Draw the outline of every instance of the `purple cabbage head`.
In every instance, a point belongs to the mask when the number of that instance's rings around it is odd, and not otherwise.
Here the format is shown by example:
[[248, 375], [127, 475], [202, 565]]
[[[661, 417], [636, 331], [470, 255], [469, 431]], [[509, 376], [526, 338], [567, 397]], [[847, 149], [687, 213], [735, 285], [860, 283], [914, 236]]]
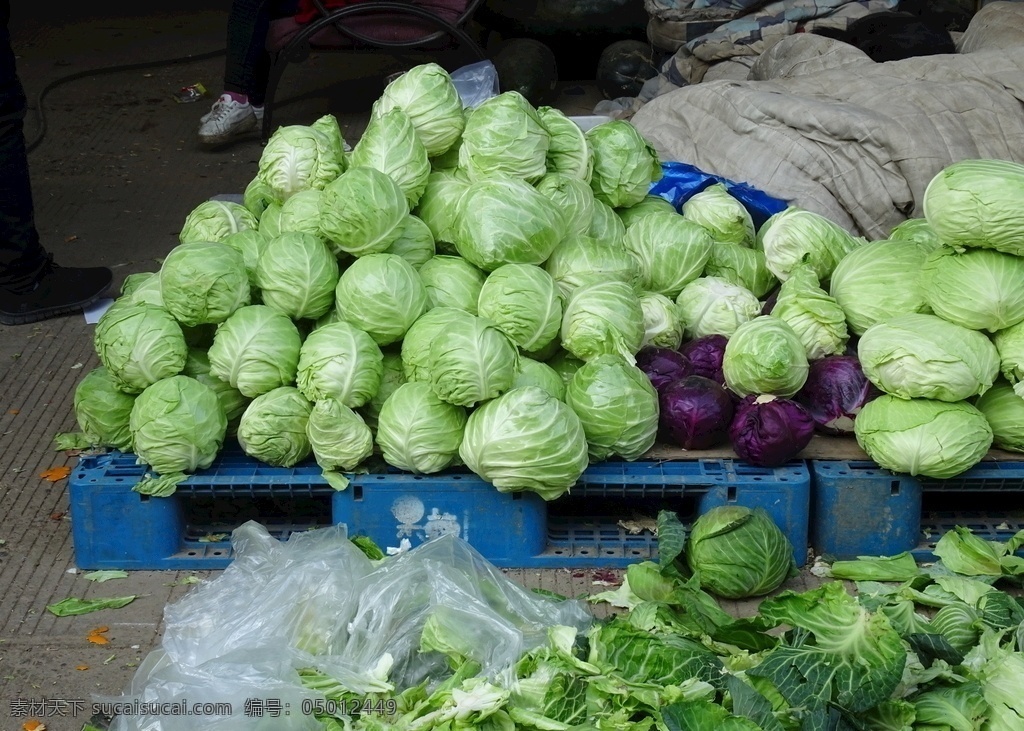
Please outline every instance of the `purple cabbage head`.
[[854, 433], [854, 422], [856, 415], [866, 403], [882, 394], [865, 376], [858, 359], [848, 355], [837, 355], [823, 358], [810, 363], [807, 381], [794, 398], [807, 409], [816, 423], [817, 431], [831, 435], [847, 435]]
[[695, 372], [689, 359], [677, 351], [666, 348], [649, 346], [640, 350], [636, 356], [636, 365], [645, 372], [655, 389], [660, 392], [663, 388], [676, 381], [691, 375]]
[[762, 305], [761, 315], [770, 315], [776, 305], [779, 294], [781, 290], [781, 286], [777, 286], [771, 291], [763, 302]]
[[729, 435], [735, 452], [742, 459], [754, 465], [766, 467], [773, 467], [781, 465], [796, 457], [809, 443], [814, 433], [815, 423], [809, 412], [795, 400], [769, 395], [748, 395], [738, 406], [729, 431]]
[[686, 450], [709, 449], [727, 441], [729, 427], [734, 413], [733, 401], [726, 389], [713, 380], [699, 376], [689, 376], [671, 384], [661, 391], [659, 424], [662, 436]]
[[712, 380], [721, 385], [726, 384], [722, 370], [722, 363], [726, 345], [728, 341], [726, 336], [715, 334], [694, 339], [685, 344], [680, 348], [680, 352], [689, 359], [693, 367], [693, 373]]

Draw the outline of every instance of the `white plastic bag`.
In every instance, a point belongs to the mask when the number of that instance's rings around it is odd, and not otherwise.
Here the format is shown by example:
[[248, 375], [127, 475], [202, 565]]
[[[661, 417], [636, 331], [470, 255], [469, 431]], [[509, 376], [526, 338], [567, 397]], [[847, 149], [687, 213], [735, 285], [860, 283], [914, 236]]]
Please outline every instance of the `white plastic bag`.
[[[593, 619], [582, 603], [539, 596], [515, 584], [463, 540], [449, 534], [377, 563], [366, 558], [339, 526], [295, 534], [284, 544], [270, 536], [264, 527], [250, 521], [232, 533], [236, 559], [222, 574], [166, 608], [163, 644], [143, 662], [124, 697], [103, 701], [162, 703], [181, 701], [230, 704], [231, 712], [204, 718], [146, 713], [119, 716], [111, 731], [184, 731], [198, 727], [219, 731], [303, 731], [323, 728], [307, 710], [325, 697], [303, 686], [298, 671], [310, 668], [331, 677], [356, 696], [387, 685], [398, 691], [424, 682], [439, 683], [451, 674], [448, 656], [434, 649], [420, 650], [425, 639], [457, 649], [480, 667], [480, 674], [497, 679], [525, 652], [546, 642], [547, 627], [566, 624], [583, 632]], [[289, 715], [253, 715], [269, 700], [277, 710], [287, 703]]]

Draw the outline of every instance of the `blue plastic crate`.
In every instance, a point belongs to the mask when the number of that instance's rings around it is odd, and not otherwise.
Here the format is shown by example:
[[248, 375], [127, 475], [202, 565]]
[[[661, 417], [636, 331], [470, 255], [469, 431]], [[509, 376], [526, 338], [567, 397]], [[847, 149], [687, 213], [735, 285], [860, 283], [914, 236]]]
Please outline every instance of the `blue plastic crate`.
[[860, 555], [891, 555], [910, 550], [919, 561], [934, 561], [933, 544], [945, 532], [957, 525], [967, 526], [980, 536], [990, 540], [1005, 540], [1024, 525], [1024, 462], [993, 461], [980, 463], [959, 476], [944, 480], [898, 474], [882, 468], [871, 461], [832, 461], [814, 460], [811, 464], [813, 483], [813, 506], [811, 516], [811, 543], [816, 552], [845, 560]]
[[497, 566], [524, 568], [622, 567], [656, 555], [656, 541], [649, 532], [633, 535], [617, 523], [642, 506], [652, 518], [660, 508], [674, 509], [686, 524], [717, 505], [732, 504], [764, 508], [791, 540], [798, 565], [805, 563], [811, 476], [802, 461], [769, 470], [729, 460], [606, 462], [591, 466], [568, 496], [547, 504], [532, 492], [504, 494], [468, 471], [449, 471], [438, 475], [420, 476], [395, 471], [352, 475], [349, 489], [337, 493], [326, 483], [317, 464], [310, 462], [291, 468], [272, 467], [248, 458], [239, 451], [225, 450], [210, 468], [187, 478], [170, 498], [147, 497], [131, 490], [146, 472], [130, 453], [83, 456], [69, 483], [73, 535], [77, 565], [84, 569], [164, 569], [191, 570], [224, 568], [234, 558], [228, 541], [205, 542], [211, 536], [223, 536], [251, 518], [282, 538], [293, 532], [344, 522], [351, 535], [367, 535], [384, 548], [401, 545], [403, 538], [414, 546], [436, 535], [456, 532]]

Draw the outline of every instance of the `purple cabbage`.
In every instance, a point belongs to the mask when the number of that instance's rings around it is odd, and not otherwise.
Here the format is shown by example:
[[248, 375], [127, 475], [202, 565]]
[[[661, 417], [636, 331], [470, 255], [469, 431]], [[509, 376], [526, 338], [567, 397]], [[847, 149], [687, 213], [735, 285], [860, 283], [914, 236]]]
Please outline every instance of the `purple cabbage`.
[[694, 375], [678, 380], [663, 389], [660, 395], [660, 412], [659, 425], [663, 438], [687, 450], [706, 449], [720, 445], [727, 440], [729, 427], [734, 413], [733, 401], [726, 389], [711, 379]]
[[663, 388], [678, 380], [694, 374], [694, 370], [690, 360], [677, 351], [666, 348], [649, 346], [640, 350], [636, 356], [636, 365], [645, 372], [655, 389], [660, 393]]
[[794, 400], [768, 395], [748, 395], [738, 406], [729, 431], [729, 435], [735, 452], [742, 459], [754, 465], [766, 467], [773, 467], [781, 465], [796, 457], [809, 443], [815, 430], [815, 423], [808, 410]]
[[728, 339], [722, 335], [715, 334], [697, 338], [685, 344], [680, 348], [680, 352], [691, 362], [694, 375], [702, 376], [724, 386], [725, 381], [722, 369], [722, 362]]
[[781, 286], [775, 288], [771, 291], [763, 302], [762, 305], [761, 315], [770, 315], [774, 308], [781, 290]]
[[865, 376], [858, 359], [848, 355], [837, 355], [823, 358], [810, 363], [807, 381], [794, 398], [808, 410], [815, 422], [818, 432], [831, 435], [847, 435], [854, 433], [854, 419], [865, 404], [882, 394]]

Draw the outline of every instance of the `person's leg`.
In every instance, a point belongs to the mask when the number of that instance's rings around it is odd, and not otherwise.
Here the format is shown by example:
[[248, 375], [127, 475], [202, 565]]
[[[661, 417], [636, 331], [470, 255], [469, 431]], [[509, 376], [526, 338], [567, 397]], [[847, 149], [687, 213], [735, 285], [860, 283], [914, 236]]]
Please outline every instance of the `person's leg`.
[[34, 221], [33, 204], [23, 129], [23, 121], [26, 109], [25, 95], [16, 73], [15, 61], [8, 29], [9, 3], [5, 0], [0, 3], [0, 101], [0, 286], [16, 289], [34, 283], [47, 260], [46, 252], [40, 244]]
[[83, 268], [66, 268], [56, 265], [41, 245], [34, 221], [34, 212], [23, 126], [26, 105], [24, 92], [18, 77], [8, 27], [10, 12], [9, 0], [0, 0], [0, 131], [0, 325], [25, 324], [79, 311], [98, 299], [108, 288], [112, 280], [112, 271], [106, 267]]
[[233, 0], [228, 18], [224, 86], [224, 90], [247, 96], [251, 103], [261, 105], [264, 98], [271, 60], [266, 49], [266, 39], [269, 28], [271, 9], [271, 0]]
[[205, 146], [216, 147], [255, 131], [262, 116], [262, 105], [269, 77], [270, 57], [266, 49], [266, 41], [271, 15], [271, 0], [233, 0], [228, 16], [224, 84], [224, 92], [213, 105], [211, 111], [200, 119], [199, 142]]

